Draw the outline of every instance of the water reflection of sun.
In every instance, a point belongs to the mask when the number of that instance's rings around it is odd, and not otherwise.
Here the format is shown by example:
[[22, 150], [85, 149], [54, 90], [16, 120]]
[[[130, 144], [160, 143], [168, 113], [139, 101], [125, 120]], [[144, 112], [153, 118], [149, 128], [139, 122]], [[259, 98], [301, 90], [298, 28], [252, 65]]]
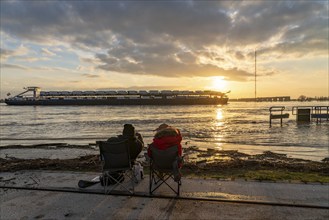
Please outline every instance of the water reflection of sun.
[[218, 129], [224, 126], [223, 114], [221, 109], [218, 109], [217, 112], [215, 125], [217, 128]]
[[224, 125], [224, 121], [223, 110], [221, 108], [217, 108], [216, 111], [216, 122], [215, 124], [217, 132], [216, 133], [214, 138], [215, 140], [215, 145], [216, 145], [215, 149], [220, 150], [224, 149], [222, 147], [223, 136], [220, 132], [220, 130]]
[[221, 108], [218, 108], [216, 111], [216, 117], [217, 121], [222, 121], [223, 117], [223, 112]]

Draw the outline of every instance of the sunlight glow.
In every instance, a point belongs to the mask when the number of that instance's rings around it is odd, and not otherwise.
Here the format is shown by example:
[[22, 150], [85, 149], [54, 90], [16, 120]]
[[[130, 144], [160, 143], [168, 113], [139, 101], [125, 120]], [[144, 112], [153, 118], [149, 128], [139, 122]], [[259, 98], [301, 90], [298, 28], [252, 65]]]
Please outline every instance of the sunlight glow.
[[217, 77], [212, 77], [212, 82], [211, 89], [219, 91], [223, 91], [227, 89], [227, 81], [223, 78], [225, 77], [215, 76]]

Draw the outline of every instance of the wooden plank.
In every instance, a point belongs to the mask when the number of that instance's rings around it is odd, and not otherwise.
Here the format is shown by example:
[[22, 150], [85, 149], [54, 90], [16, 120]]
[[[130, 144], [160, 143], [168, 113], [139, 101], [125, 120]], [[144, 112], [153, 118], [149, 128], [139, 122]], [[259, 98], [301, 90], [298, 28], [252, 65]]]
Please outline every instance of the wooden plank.
[[286, 114], [282, 114], [278, 115], [271, 114], [270, 117], [272, 119], [278, 119], [285, 118], [289, 118], [289, 114], [287, 112]]
[[311, 114], [311, 117], [314, 118], [329, 118], [329, 114]]

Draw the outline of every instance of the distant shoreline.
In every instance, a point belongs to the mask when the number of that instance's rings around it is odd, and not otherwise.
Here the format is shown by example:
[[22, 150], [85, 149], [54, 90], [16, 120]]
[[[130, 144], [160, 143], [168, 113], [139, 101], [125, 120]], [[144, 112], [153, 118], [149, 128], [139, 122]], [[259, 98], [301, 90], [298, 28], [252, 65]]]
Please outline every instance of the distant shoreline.
[[[273, 101], [275, 100], [271, 101], [261, 101], [257, 100], [256, 102], [299, 102], [303, 103], [308, 102], [325, 102], [329, 101], [329, 98], [325, 99], [318, 100], [316, 99], [306, 100], [302, 101], [297, 99], [292, 99], [284, 101]], [[255, 99], [253, 98], [237, 98], [235, 99], [231, 98], [230, 97], [229, 102], [255, 102]]]

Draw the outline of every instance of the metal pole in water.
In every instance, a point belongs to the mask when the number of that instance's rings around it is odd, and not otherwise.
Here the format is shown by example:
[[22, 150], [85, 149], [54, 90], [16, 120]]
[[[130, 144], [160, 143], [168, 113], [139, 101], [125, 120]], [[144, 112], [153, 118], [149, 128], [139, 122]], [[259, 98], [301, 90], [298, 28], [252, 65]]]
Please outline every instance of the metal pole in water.
[[255, 51], [255, 103], [257, 101], [257, 97], [256, 88], [256, 49]]

